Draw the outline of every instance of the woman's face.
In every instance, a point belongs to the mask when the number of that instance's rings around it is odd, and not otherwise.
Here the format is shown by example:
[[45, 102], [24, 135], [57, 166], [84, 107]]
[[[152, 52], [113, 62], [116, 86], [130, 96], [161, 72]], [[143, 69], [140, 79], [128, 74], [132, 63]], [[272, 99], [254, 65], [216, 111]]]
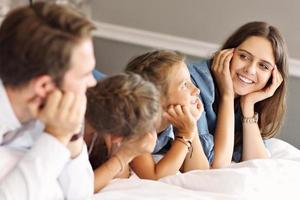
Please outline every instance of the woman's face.
[[255, 36], [251, 36], [238, 46], [234, 51], [233, 58], [232, 57], [230, 68], [234, 91], [236, 95], [240, 96], [248, 94], [254, 92], [258, 91], [264, 88], [268, 82], [271, 76], [273, 70], [275, 66], [275, 60], [271, 43], [266, 38]]
[[197, 103], [199, 99], [200, 90], [192, 83], [190, 76], [190, 74], [186, 65], [183, 61], [179, 63], [172, 67], [172, 69], [168, 75], [168, 80], [169, 80], [168, 84], [168, 89], [166, 101], [164, 104], [164, 108], [170, 105], [176, 105], [178, 104], [184, 106], [189, 106], [190, 110], [194, 117], [199, 116], [199, 109], [197, 109]]

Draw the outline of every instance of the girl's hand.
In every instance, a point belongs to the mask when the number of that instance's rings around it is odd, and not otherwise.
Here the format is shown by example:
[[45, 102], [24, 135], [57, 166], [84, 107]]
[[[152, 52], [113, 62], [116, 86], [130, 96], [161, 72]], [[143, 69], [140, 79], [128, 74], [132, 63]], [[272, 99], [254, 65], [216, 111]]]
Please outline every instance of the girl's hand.
[[191, 112], [193, 117], [197, 120], [199, 119], [204, 109], [203, 106], [202, 102], [199, 97], [198, 97], [196, 101], [196, 106], [195, 104], [196, 108], [194, 109], [195, 108], [191, 108], [192, 110]]
[[225, 49], [215, 54], [212, 65], [212, 71], [215, 79], [216, 79], [221, 96], [227, 95], [232, 96], [234, 96], [234, 93], [232, 80], [230, 72], [230, 62], [233, 56], [234, 49]]
[[125, 156], [130, 157], [129, 162], [136, 157], [143, 154], [148, 153], [152, 153], [153, 150], [155, 146], [157, 138], [157, 134], [156, 131], [151, 132], [153, 133], [147, 133], [138, 135], [131, 138], [127, 140], [124, 140], [118, 150], [117, 153], [125, 154]]
[[254, 108], [254, 104], [258, 102], [266, 99], [274, 95], [274, 94], [277, 89], [281, 84], [283, 82], [283, 78], [276, 66], [275, 67], [272, 72], [272, 80], [271, 84], [262, 89], [262, 90], [248, 94], [244, 96], [241, 96], [241, 105], [244, 116], [247, 117], [250, 113], [250, 117], [253, 116], [254, 112], [254, 109], [251, 109], [249, 112], [249, 108]]
[[197, 122], [196, 124], [197, 119], [193, 116], [188, 106], [174, 105], [170, 105], [168, 109], [164, 114], [164, 115], [177, 130], [176, 134], [192, 140], [194, 136], [197, 132]]

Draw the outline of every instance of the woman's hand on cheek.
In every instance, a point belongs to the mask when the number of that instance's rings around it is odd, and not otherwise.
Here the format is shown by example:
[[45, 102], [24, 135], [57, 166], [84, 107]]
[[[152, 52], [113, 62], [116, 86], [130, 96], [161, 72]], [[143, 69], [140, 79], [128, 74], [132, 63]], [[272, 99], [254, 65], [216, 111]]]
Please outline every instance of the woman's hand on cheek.
[[258, 91], [242, 96], [241, 97], [241, 106], [244, 114], [245, 111], [247, 115], [249, 112], [251, 113], [253, 117], [254, 111], [254, 109], [252, 112], [248, 111], [250, 107], [251, 108], [254, 108], [254, 104], [261, 101], [273, 96], [278, 87], [282, 84], [283, 80], [283, 78], [279, 71], [278, 71], [277, 67], [275, 67], [272, 72], [272, 81], [270, 85], [266, 85], [262, 90]]
[[180, 135], [192, 140], [194, 136], [197, 131], [197, 127], [196, 123], [197, 119], [193, 116], [188, 106], [176, 105], [170, 105], [164, 115], [176, 129], [177, 130], [176, 134]]
[[234, 96], [234, 93], [232, 80], [230, 72], [230, 62], [233, 56], [234, 49], [225, 49], [215, 54], [212, 65], [212, 71], [215, 79], [218, 85], [218, 88], [221, 94], [221, 96], [228, 95], [232, 97]]

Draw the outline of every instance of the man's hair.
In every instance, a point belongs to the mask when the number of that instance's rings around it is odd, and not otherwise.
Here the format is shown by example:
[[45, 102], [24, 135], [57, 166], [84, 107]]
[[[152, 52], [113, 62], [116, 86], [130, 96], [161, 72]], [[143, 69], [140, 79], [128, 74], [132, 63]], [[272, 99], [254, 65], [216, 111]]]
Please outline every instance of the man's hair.
[[66, 72], [70, 67], [70, 62], [73, 48], [83, 39], [91, 37], [91, 31], [96, 28], [91, 22], [79, 13], [71, 8], [51, 3], [37, 2], [30, 6], [26, 6], [18, 8], [10, 12], [4, 20], [0, 28], [0, 77], [4, 85], [12, 87], [20, 87], [25, 85], [34, 78], [43, 75], [50, 75], [56, 84], [60, 85]]

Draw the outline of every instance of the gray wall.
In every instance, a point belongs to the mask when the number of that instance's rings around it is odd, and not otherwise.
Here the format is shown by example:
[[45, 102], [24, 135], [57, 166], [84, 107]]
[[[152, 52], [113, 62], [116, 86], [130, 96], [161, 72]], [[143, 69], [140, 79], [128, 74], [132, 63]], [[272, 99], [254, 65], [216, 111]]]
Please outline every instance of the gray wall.
[[300, 6], [300, 0], [256, 0], [93, 0], [92, 11], [93, 18], [99, 21], [163, 33], [190, 38], [213, 43], [221, 44], [227, 36], [239, 26], [249, 21], [258, 20], [268, 21], [279, 28], [286, 39], [289, 47], [291, 57], [300, 59], [300, 24], [299, 22], [300, 16], [299, 10]]

